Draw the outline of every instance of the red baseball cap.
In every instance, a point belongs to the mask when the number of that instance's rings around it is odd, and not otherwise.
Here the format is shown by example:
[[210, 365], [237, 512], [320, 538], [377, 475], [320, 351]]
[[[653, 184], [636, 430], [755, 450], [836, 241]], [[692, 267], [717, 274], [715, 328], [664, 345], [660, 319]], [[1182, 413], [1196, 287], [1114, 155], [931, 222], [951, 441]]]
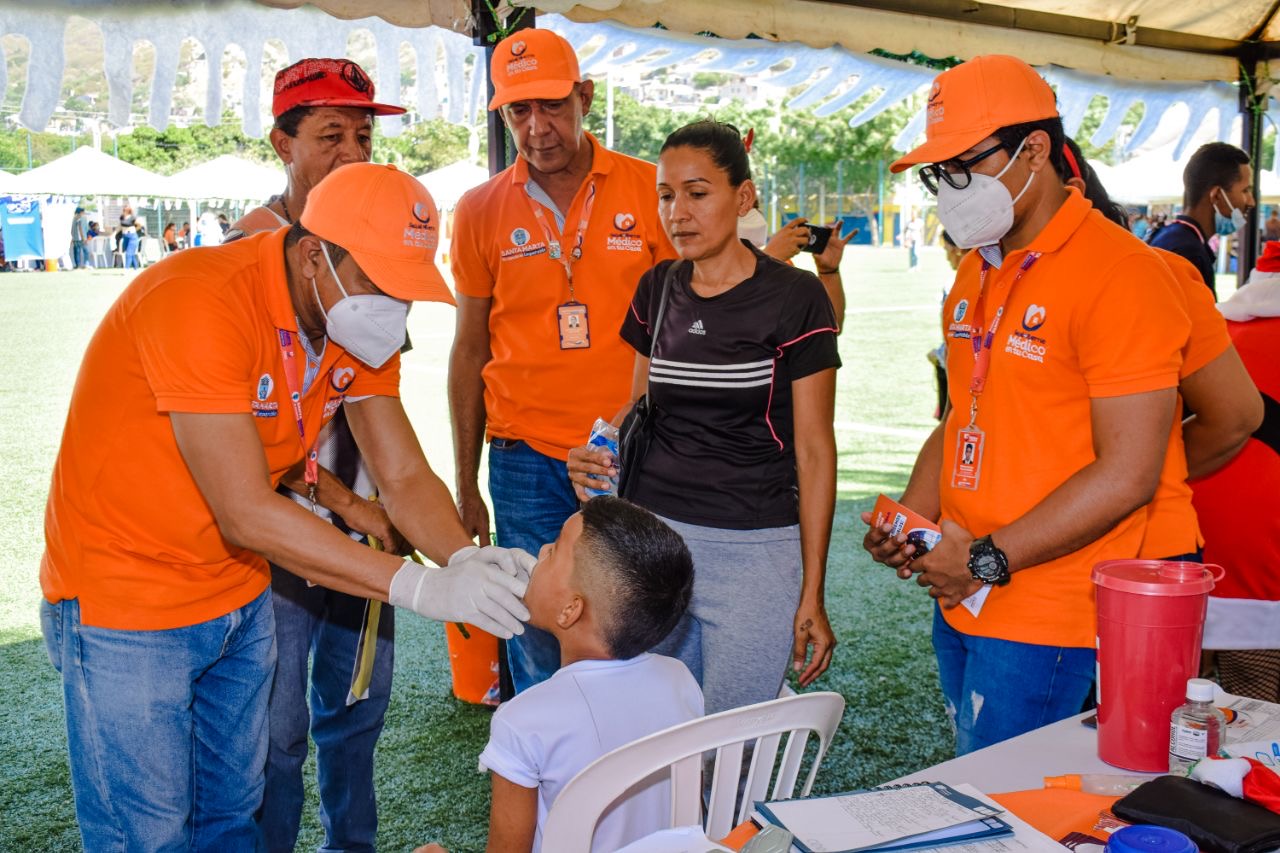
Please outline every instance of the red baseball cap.
[[523, 29], [505, 38], [495, 46], [491, 61], [490, 74], [495, 93], [489, 104], [489, 110], [517, 101], [545, 99], [556, 100], [567, 97], [575, 84], [582, 81], [578, 60], [573, 48], [568, 41], [551, 31], [538, 29]]
[[918, 164], [938, 163], [955, 158], [1001, 128], [1059, 116], [1055, 93], [1039, 74], [1023, 60], [1007, 55], [978, 56], [943, 72], [935, 79], [928, 99], [925, 143], [894, 162], [889, 169], [896, 173]]
[[300, 222], [309, 232], [348, 251], [365, 274], [386, 294], [403, 300], [457, 303], [433, 260], [439, 241], [439, 215], [431, 195], [417, 179], [391, 165], [352, 162], [333, 171], [310, 191]]
[[374, 115], [398, 115], [406, 113], [406, 108], [374, 102], [375, 87], [368, 75], [357, 63], [346, 59], [308, 58], [293, 64], [277, 73], [275, 78], [272, 111], [275, 118], [296, 107], [353, 107], [371, 110]]

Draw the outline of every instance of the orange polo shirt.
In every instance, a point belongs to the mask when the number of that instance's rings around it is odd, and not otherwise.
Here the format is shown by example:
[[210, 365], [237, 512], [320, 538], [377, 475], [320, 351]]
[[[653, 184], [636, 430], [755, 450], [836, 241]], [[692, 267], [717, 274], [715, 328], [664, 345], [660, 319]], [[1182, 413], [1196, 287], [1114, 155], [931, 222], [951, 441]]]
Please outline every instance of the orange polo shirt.
[[[979, 536], [991, 534], [1022, 516], [1093, 460], [1090, 401], [1175, 387], [1190, 321], [1172, 293], [1176, 287], [1168, 268], [1150, 248], [1108, 221], [1075, 190], [1030, 246], [1008, 253], [1001, 268], [989, 270], [982, 328], [988, 328], [1000, 304], [1007, 304], [995, 341], [976, 422], [986, 435], [978, 490], [952, 487], [958, 431], [967, 424], [974, 359], [970, 338], [982, 264], [978, 251], [966, 254], [944, 308], [943, 325], [948, 347], [948, 383], [952, 410], [946, 422], [940, 483], [941, 514]], [[1137, 556], [1146, 524], [1146, 508], [1134, 512], [1094, 542], [1062, 558], [1016, 572], [1008, 586], [993, 588], [978, 618], [961, 606], [943, 612], [948, 622], [962, 633], [1027, 643], [1071, 647], [1093, 647], [1095, 639], [1095, 614], [1090, 571], [1098, 561]], [[1029, 251], [1043, 254], [1015, 286], [1012, 285]]]
[[[491, 300], [489, 326], [492, 357], [483, 370], [488, 436], [523, 440], [542, 454], [565, 460], [570, 448], [584, 444], [596, 417], [611, 419], [629, 398], [635, 354], [618, 333], [641, 275], [661, 260], [676, 257], [657, 215], [656, 169], [652, 164], [607, 150], [588, 134], [594, 152], [591, 170], [565, 214], [565, 234], [559, 239], [566, 257], [574, 244], [586, 201], [594, 193], [581, 258], [573, 264], [574, 297], [587, 306], [590, 348], [561, 350], [557, 308], [570, 300], [568, 278], [562, 262], [549, 256], [547, 236], [534, 212], [535, 201], [528, 195], [529, 169], [523, 157], [503, 172], [463, 196], [456, 209], [451, 265], [458, 294]], [[559, 233], [553, 212], [545, 207], [543, 219], [555, 240]]]
[[[1182, 405], [1179, 397], [1177, 415], [1173, 423], [1168, 450], [1155, 496], [1148, 508], [1147, 528], [1138, 556], [1144, 559], [1161, 559], [1193, 552], [1204, 544], [1192, 499], [1192, 491], [1187, 482], [1187, 463], [1181, 423]], [[1183, 349], [1183, 362], [1179, 374], [1180, 380], [1196, 372], [1224, 353], [1231, 344], [1225, 320], [1216, 308], [1212, 291], [1206, 288], [1197, 268], [1182, 256], [1157, 248], [1156, 253], [1169, 267], [1179, 285], [1179, 292], [1191, 323], [1190, 333]]]
[[[222, 538], [215, 518], [183, 460], [170, 423], [170, 412], [240, 414], [254, 419], [273, 484], [303, 456], [277, 329], [294, 332], [296, 357], [304, 367], [306, 355], [296, 340], [297, 320], [287, 289], [282, 229], [219, 246], [177, 252], [138, 275], [109, 310], [85, 351], [52, 478], [45, 520], [46, 549], [39, 572], [43, 594], [51, 602], [78, 597], [83, 624], [103, 628], [153, 630], [188, 626], [221, 616], [255, 599], [270, 583], [268, 563], [258, 554], [232, 546]], [[330, 340], [313, 383], [302, 401], [306, 437], [312, 441], [347, 395], [398, 395], [399, 356], [377, 370], [368, 369]]]

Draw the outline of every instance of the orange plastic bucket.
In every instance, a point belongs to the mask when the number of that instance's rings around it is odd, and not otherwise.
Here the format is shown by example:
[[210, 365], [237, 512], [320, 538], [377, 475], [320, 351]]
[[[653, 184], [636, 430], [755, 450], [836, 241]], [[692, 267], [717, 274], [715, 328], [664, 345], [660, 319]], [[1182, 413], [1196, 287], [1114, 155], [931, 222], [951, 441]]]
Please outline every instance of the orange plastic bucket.
[[474, 704], [497, 705], [498, 653], [498, 637], [469, 624], [464, 627], [468, 636], [464, 636], [457, 623], [445, 623], [445, 630], [451, 670], [454, 695], [460, 700]]

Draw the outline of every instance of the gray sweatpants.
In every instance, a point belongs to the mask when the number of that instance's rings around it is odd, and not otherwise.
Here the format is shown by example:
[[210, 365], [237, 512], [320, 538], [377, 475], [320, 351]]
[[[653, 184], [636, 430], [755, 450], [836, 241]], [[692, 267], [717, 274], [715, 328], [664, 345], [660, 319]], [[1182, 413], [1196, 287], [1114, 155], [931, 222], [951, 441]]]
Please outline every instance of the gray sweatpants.
[[703, 689], [707, 714], [777, 698], [790, 662], [794, 639], [794, 617], [800, 598], [802, 567], [799, 526], [746, 530], [730, 530], [691, 525], [663, 518], [684, 539], [693, 557], [695, 577], [689, 611], [654, 652], [683, 660]]

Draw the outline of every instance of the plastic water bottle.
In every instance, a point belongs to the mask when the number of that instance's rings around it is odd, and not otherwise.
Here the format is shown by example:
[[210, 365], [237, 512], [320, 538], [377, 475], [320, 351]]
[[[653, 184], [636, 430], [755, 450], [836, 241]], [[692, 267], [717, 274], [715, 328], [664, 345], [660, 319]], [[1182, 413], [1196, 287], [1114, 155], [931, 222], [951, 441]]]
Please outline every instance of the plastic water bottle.
[[1186, 776], [1195, 762], [1208, 756], [1218, 756], [1220, 747], [1225, 741], [1226, 716], [1213, 704], [1215, 684], [1207, 679], [1192, 678], [1188, 680], [1186, 693], [1187, 703], [1177, 708], [1171, 715], [1169, 750], [1169, 765], [1171, 774]]
[[1153, 778], [1146, 776], [1111, 774], [1067, 774], [1059, 776], [1044, 777], [1045, 788], [1058, 788], [1081, 791], [1087, 793], [1109, 796], [1123, 796]]

